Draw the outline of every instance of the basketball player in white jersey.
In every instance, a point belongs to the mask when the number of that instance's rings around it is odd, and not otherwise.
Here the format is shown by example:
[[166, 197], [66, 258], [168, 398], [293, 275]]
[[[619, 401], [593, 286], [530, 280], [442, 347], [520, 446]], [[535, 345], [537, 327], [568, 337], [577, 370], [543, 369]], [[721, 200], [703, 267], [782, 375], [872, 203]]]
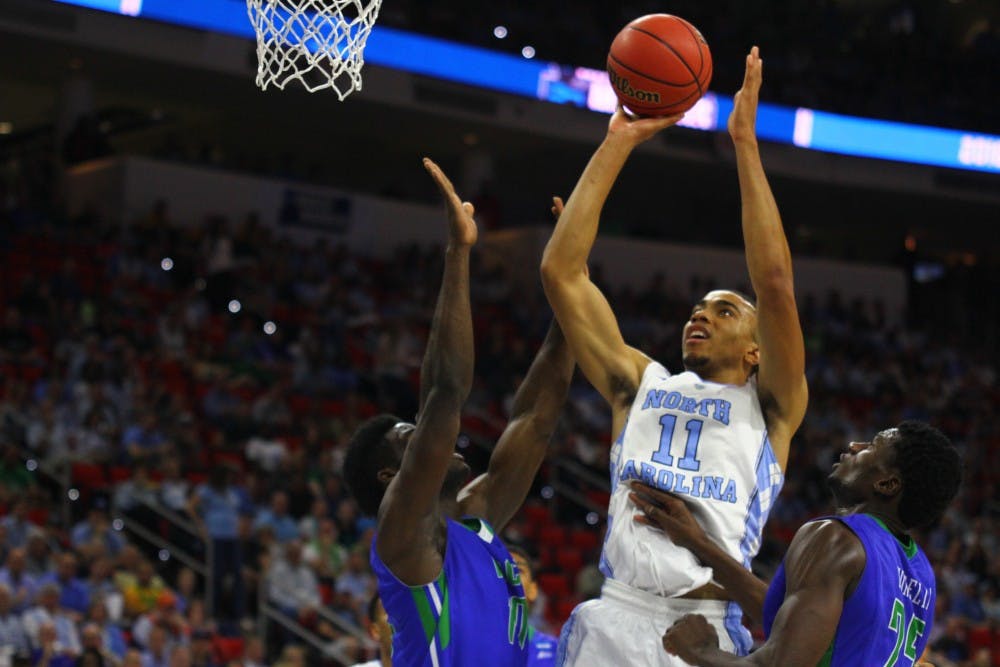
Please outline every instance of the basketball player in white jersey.
[[659, 665], [672, 667], [687, 664], [661, 650], [659, 630], [695, 609], [716, 627], [722, 648], [742, 655], [750, 649], [750, 637], [740, 623], [742, 612], [725, 590], [712, 583], [712, 572], [689, 551], [672, 543], [668, 536], [635, 518], [642, 514], [629, 499], [629, 480], [636, 479], [685, 497], [702, 526], [730, 554], [748, 567], [758, 548], [764, 522], [782, 483], [791, 438], [802, 420], [807, 404], [803, 340], [794, 297], [790, 252], [758, 152], [755, 123], [762, 64], [755, 46], [747, 57], [745, 78], [727, 125], [736, 150], [747, 266], [758, 304], [729, 289], [709, 292], [695, 305], [683, 330], [683, 373], [674, 374], [624, 341], [609, 303], [588, 277], [586, 262], [596, 236], [602, 205], [632, 149], [681, 118], [631, 119], [620, 108], [611, 118], [607, 135], [589, 163], [561, 213], [541, 263], [544, 289], [584, 374], [610, 404], [616, 441], [611, 450], [612, 491], [601, 568], [607, 578], [600, 599], [579, 604], [562, 631], [559, 664], [580, 666]]

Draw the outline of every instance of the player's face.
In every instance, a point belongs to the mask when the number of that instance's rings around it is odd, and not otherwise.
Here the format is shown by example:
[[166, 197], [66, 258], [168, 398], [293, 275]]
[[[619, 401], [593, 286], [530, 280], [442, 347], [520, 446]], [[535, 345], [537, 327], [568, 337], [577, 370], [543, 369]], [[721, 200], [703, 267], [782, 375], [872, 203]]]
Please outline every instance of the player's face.
[[529, 605], [533, 604], [538, 595], [537, 586], [534, 581], [530, 565], [522, 555], [515, 553], [511, 555], [517, 566], [526, 599]]
[[732, 363], [738, 364], [756, 347], [754, 336], [756, 325], [756, 311], [752, 304], [733, 292], [719, 290], [710, 292], [692, 308], [691, 315], [684, 327], [682, 337], [682, 353], [685, 368], [697, 372]]
[[895, 454], [894, 445], [899, 436], [898, 431], [894, 428], [879, 432], [870, 442], [851, 442], [835, 463], [828, 479], [839, 503], [845, 505], [854, 504], [867, 498], [872, 491], [875, 481], [893, 467]]

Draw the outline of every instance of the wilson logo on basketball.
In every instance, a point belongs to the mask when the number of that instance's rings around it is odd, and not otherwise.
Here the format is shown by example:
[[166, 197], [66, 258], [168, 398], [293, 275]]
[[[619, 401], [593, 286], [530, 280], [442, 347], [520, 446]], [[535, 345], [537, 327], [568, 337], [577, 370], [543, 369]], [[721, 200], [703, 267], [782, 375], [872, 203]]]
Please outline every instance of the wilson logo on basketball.
[[609, 68], [608, 73], [613, 87], [626, 96], [642, 102], [647, 102], [660, 103], [660, 93], [653, 91], [635, 89], [632, 85], [628, 78], [620, 76], [614, 71]]

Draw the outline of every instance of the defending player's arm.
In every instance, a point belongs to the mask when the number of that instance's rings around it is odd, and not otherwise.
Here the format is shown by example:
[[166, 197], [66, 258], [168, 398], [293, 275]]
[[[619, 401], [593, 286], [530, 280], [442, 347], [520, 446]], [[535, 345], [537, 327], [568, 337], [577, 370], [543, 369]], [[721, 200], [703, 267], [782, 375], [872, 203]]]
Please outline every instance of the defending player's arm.
[[506, 524], [523, 502], [545, 454], [566, 398], [573, 372], [574, 362], [558, 323], [553, 320], [546, 337], [525, 377], [514, 396], [511, 419], [499, 439], [490, 459], [488, 470], [464, 488], [461, 498], [463, 513], [486, 518], [497, 531]]
[[469, 289], [469, 254], [477, 236], [472, 205], [461, 201], [449, 180], [432, 161], [425, 159], [425, 167], [438, 185], [448, 211], [449, 239], [445, 254], [444, 273], [421, 370], [421, 393], [424, 397], [420, 414], [397, 473], [387, 489], [379, 513], [377, 549], [380, 557], [404, 583], [415, 585], [432, 581], [440, 572], [442, 554], [429, 537], [439, 532], [429, 522], [437, 521], [436, 507], [444, 478], [454, 454], [454, 447], [460, 428], [460, 412], [471, 388], [474, 357]]
[[760, 352], [758, 385], [776, 455], [783, 468], [787, 460], [789, 441], [800, 424], [805, 413], [808, 397], [805, 370], [804, 342], [795, 301], [791, 256], [778, 209], [762, 165], [755, 130], [755, 121], [762, 75], [762, 63], [756, 46], [747, 57], [745, 77], [742, 88], [736, 95], [728, 126], [735, 148], [742, 204], [742, 224], [749, 275], [757, 297], [758, 329]]
[[581, 369], [593, 386], [613, 406], [637, 388], [648, 359], [639, 351], [626, 345], [607, 299], [589, 278], [587, 262], [597, 234], [600, 214], [611, 188], [632, 150], [661, 130], [675, 123], [681, 117], [630, 120], [620, 108], [612, 117], [606, 137], [589, 162], [567, 202], [544, 252], [541, 269], [545, 292]]
[[761, 622], [767, 585], [721, 548], [710, 538], [680, 498], [636, 481], [632, 481], [630, 499], [644, 513], [635, 515], [634, 521], [660, 529], [668, 534], [672, 542], [691, 551], [702, 563], [713, 569], [713, 580], [722, 586], [740, 606], [745, 614], [754, 621]]
[[850, 530], [838, 522], [831, 520], [808, 524], [799, 530], [789, 549], [785, 562], [786, 574], [785, 600], [778, 612], [766, 644], [749, 656], [742, 658], [720, 651], [714, 628], [701, 616], [685, 616], [667, 631], [663, 639], [664, 649], [699, 667], [721, 667], [751, 665], [793, 667], [815, 667], [830, 647], [835, 635], [845, 599], [859, 580], [865, 565], [865, 554], [863, 546]]

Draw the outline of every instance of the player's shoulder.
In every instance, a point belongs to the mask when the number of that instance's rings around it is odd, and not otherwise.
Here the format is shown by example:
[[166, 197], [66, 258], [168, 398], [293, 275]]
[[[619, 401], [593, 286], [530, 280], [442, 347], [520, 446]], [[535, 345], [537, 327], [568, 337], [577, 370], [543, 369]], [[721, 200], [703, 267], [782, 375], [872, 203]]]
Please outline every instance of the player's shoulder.
[[863, 570], [866, 560], [865, 548], [861, 540], [847, 524], [835, 517], [830, 517], [809, 522], [800, 527], [790, 544], [786, 560], [789, 566], [796, 564], [808, 564], [821, 570], [829, 568], [852, 576]]

